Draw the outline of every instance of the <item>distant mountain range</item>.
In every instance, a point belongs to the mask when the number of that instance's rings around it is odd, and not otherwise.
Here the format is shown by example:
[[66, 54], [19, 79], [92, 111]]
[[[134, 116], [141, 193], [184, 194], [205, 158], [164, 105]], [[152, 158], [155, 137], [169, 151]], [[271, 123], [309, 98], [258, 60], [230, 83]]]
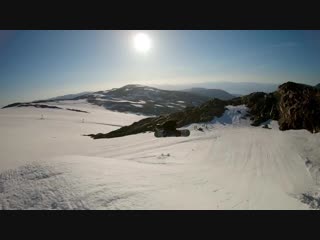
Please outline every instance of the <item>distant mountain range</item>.
[[166, 84], [160, 85], [153, 84], [155, 85], [150, 85], [150, 86], [160, 88], [158, 89], [171, 90], [180, 90], [196, 88], [217, 89], [223, 90], [233, 95], [239, 96], [240, 95], [245, 95], [249, 94], [253, 92], [264, 92], [269, 93], [277, 90], [278, 84], [265, 83], [245, 82], [205, 82], [201, 83], [194, 83], [188, 84], [172, 85]]
[[[53, 103], [57, 101], [74, 100], [72, 101], [85, 100], [91, 104], [101, 106], [112, 111], [127, 112], [152, 116], [157, 116], [166, 114], [170, 114], [188, 109], [188, 108], [197, 107], [213, 99], [218, 99], [224, 101], [237, 100], [235, 99], [241, 97], [243, 103], [256, 106], [256, 101], [262, 102], [257, 109], [252, 107], [252, 113], [257, 113], [257, 119], [253, 119], [257, 124], [271, 116], [276, 119], [275, 103], [277, 96], [276, 91], [271, 92], [270, 98], [265, 99], [271, 102], [265, 102], [260, 99], [264, 99], [265, 94], [259, 87], [258, 91], [242, 96], [236, 95], [220, 89], [192, 88], [186, 88], [179, 91], [174, 90], [164, 90], [153, 87], [135, 84], [131, 84], [118, 88], [114, 88], [109, 90], [93, 92], [84, 92], [76, 94], [71, 94], [44, 100], [35, 101], [27, 103], [14, 103], [6, 106], [3, 108], [14, 107], [53, 107], [42, 104], [40, 106], [39, 103]], [[271, 89], [273, 86], [269, 84], [237, 83], [243, 86], [251, 87], [251, 89], [256, 88], [259, 86], [263, 89]], [[320, 83], [313, 87], [302, 84], [298, 84], [298, 89], [303, 87], [304, 91], [311, 91], [312, 88], [316, 89], [320, 87]], [[262, 114], [260, 108], [270, 112], [272, 107], [272, 114], [268, 112]], [[252, 99], [257, 99], [247, 103], [245, 99]], [[262, 118], [261, 116], [267, 116]]]
[[147, 115], [156, 115], [169, 114], [175, 112], [184, 110], [187, 107], [193, 107], [198, 106], [211, 99], [216, 98], [227, 100], [236, 97], [225, 91], [217, 89], [210, 89], [198, 88], [186, 89], [182, 91], [177, 91], [163, 90], [147, 86], [135, 84], [131, 84], [118, 88], [114, 88], [109, 90], [93, 92], [84, 92], [76, 94], [71, 94], [44, 100], [40, 100], [29, 103], [15, 103], [4, 107], [4, 108], [11, 107], [23, 107], [32, 106], [37, 107], [39, 103], [45, 103], [69, 100], [85, 100], [94, 105], [102, 106], [107, 109], [114, 111], [125, 112]]
[[167, 114], [183, 110], [187, 107], [192, 107], [197, 106], [211, 99], [211, 97], [192, 93], [193, 92], [176, 91], [162, 90], [142, 85], [132, 84], [118, 88], [114, 88], [109, 90], [93, 92], [85, 92], [77, 94], [71, 94], [53, 98], [25, 103], [14, 103], [6, 106], [3, 108], [14, 107], [38, 107], [40, 102], [42, 107], [46, 107], [45, 103], [49, 103], [53, 104], [57, 101], [62, 101], [71, 100], [75, 101], [80, 100], [85, 100], [91, 104], [101, 106], [109, 110], [123, 112], [128, 112], [146, 115], [158, 115]]
[[186, 89], [182, 91], [193, 93], [202, 96], [204, 96], [212, 98], [217, 98], [221, 100], [228, 100], [233, 98], [236, 97], [236, 96], [229, 93], [223, 90], [218, 89], [214, 89], [198, 88], [193, 88], [189, 89]]

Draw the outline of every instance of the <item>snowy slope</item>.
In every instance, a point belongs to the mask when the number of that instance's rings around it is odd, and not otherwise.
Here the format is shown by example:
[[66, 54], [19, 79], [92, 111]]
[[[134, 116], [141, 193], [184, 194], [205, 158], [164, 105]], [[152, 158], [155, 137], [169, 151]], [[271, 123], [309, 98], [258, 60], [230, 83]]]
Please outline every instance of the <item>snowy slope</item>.
[[[65, 108], [69, 107], [90, 112], [85, 113], [56, 109], [41, 109], [29, 107], [25, 108], [14, 107], [0, 110], [0, 130], [1, 134], [0, 151], [0, 170], [11, 168], [28, 162], [41, 160], [53, 156], [71, 154], [87, 153], [91, 148], [93, 141], [81, 135], [96, 132], [108, 132], [116, 129], [122, 126], [130, 124], [143, 118], [137, 115], [114, 112], [106, 110], [104, 108], [88, 104], [85, 100], [81, 102], [77, 101], [66, 101], [59, 103], [50, 103], [53, 105]], [[43, 116], [43, 121], [40, 116]]]
[[[155, 138], [152, 133], [146, 133], [111, 139], [94, 140], [80, 135], [91, 132], [105, 132], [118, 128], [108, 124], [129, 124], [140, 119], [140, 116], [106, 111], [100, 112], [99, 108], [91, 108], [84, 102], [76, 107], [83, 110], [89, 110], [89, 114], [50, 109], [14, 108], [0, 110], [0, 128], [2, 135], [0, 148], [0, 209], [224, 209], [305, 209], [320, 208], [319, 199], [319, 186], [317, 182], [317, 174], [320, 161], [320, 134], [311, 134], [305, 130], [280, 131], [276, 128], [266, 129], [259, 127], [251, 127], [242, 117], [246, 111], [244, 106], [230, 107], [221, 118], [213, 120], [203, 132], [196, 130], [189, 126], [191, 133], [190, 137]], [[45, 120], [38, 120], [41, 113], [45, 116]], [[63, 102], [68, 106], [76, 108], [72, 103]], [[80, 121], [82, 116], [86, 116], [85, 124]]]

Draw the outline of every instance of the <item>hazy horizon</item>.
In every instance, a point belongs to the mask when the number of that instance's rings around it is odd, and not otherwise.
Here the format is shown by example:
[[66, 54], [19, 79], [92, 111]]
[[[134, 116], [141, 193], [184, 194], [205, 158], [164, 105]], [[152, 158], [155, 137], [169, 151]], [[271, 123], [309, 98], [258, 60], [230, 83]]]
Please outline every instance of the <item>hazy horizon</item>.
[[[271, 84], [279, 84], [289, 81], [314, 85], [320, 83], [320, 31], [199, 31], [155, 31], [151, 30], [131, 31], [115, 31], [111, 30], [95, 31], [71, 31], [67, 30], [59, 31], [27, 31], [0, 31], [0, 81], [1, 85], [0, 100], [0, 106], [20, 101], [27, 101], [50, 98], [63, 95], [83, 92], [104, 90], [129, 84], [158, 85], [172, 85], [197, 84], [211, 82], [251, 82]], [[137, 33], [144, 33], [149, 36], [151, 44], [150, 49], [146, 52], [137, 51], [134, 46], [133, 39]]]

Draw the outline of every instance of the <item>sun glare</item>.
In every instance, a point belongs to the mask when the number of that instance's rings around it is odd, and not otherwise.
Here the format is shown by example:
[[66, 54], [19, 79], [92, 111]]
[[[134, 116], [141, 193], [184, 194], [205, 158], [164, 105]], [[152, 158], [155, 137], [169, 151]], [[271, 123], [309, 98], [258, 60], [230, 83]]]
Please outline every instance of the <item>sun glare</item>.
[[134, 48], [139, 52], [145, 53], [149, 51], [151, 47], [151, 40], [149, 36], [147, 34], [143, 33], [139, 33], [134, 36]]

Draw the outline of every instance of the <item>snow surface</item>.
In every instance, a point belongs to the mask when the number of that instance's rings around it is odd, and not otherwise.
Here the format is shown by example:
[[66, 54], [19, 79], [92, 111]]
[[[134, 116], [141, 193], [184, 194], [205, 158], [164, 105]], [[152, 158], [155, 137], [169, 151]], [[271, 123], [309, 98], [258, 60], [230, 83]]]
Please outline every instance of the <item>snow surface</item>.
[[[235, 107], [229, 106], [225, 114], [209, 123], [187, 125], [191, 132], [189, 137], [154, 138], [153, 133], [146, 133], [111, 139], [94, 140], [81, 134], [106, 132], [116, 129], [121, 125], [128, 125], [144, 117], [138, 115], [113, 112], [82, 102], [64, 102], [51, 104], [58, 106], [65, 106], [91, 112], [87, 114], [63, 110], [28, 108], [9, 108], [0, 110], [0, 129], [1, 133], [0, 156], [0, 209], [316, 209], [320, 208], [319, 199], [320, 134], [311, 134], [304, 130], [278, 131], [275, 121], [269, 121], [270, 129], [250, 126], [249, 122], [241, 118], [246, 112], [246, 108], [242, 106]], [[203, 132], [194, 129], [194, 125], [203, 127]], [[39, 119], [42, 113], [45, 119]]]

